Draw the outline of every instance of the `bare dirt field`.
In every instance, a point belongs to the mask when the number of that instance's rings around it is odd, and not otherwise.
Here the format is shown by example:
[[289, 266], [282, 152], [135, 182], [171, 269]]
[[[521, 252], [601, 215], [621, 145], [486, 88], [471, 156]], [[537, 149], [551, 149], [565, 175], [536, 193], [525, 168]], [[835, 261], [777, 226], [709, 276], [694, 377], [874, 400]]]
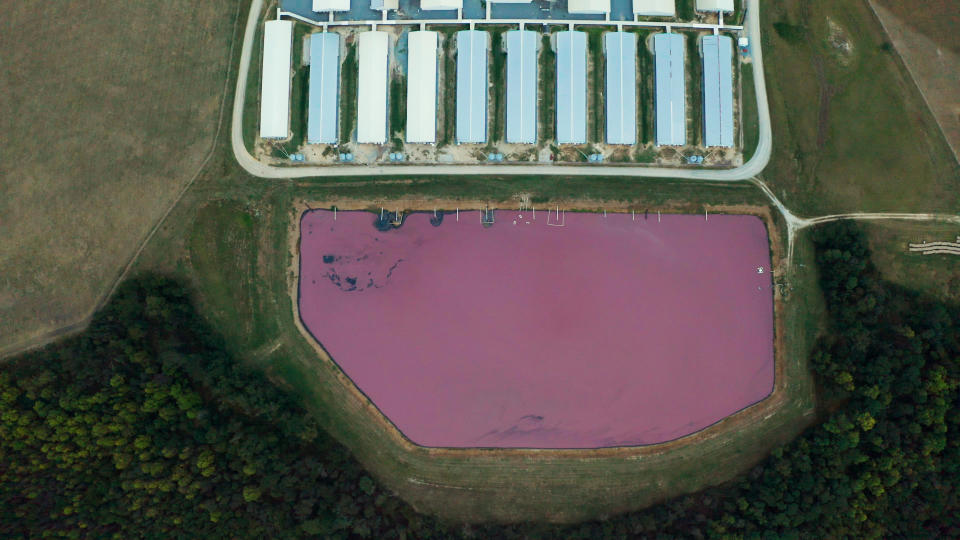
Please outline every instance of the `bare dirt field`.
[[0, 23], [3, 74], [0, 78], [0, 231], [0, 353], [13, 351], [88, 315], [153, 226], [195, 174], [211, 148], [230, 62], [229, 53], [240, 4], [234, 0], [115, 3], [101, 0], [76, 3], [31, 1], [5, 3]]

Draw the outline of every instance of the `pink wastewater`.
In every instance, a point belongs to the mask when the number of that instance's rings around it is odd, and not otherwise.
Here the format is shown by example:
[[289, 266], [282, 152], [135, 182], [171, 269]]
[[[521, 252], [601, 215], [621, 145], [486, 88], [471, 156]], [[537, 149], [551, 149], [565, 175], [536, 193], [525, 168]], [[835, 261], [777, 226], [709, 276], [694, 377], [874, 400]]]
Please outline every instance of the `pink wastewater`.
[[373, 225], [379, 216], [361, 212], [308, 211], [301, 220], [300, 313], [304, 325], [366, 396], [412, 442], [427, 447], [591, 448], [661, 443], [693, 433], [769, 396], [774, 384], [773, 305], [767, 230], [761, 220], [753, 216], [695, 215], [566, 214], [497, 211], [492, 226], [483, 227], [480, 211], [446, 215], [438, 227], [430, 223], [431, 214], [410, 214], [399, 228], [380, 233]]

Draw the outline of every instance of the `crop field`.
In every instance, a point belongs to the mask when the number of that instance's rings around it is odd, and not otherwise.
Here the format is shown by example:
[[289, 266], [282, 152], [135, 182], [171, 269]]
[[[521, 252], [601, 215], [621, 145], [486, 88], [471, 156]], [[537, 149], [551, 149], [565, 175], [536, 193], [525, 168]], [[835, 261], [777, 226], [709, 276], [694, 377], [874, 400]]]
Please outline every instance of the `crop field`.
[[0, 38], [5, 76], [0, 77], [0, 99], [3, 157], [0, 163], [0, 260], [4, 261], [0, 287], [0, 351], [11, 351], [87, 317], [153, 226], [195, 174], [211, 148], [231, 60], [228, 56], [237, 18], [243, 14], [238, 2], [223, 0], [199, 3], [180, 0], [158, 3], [117, 3], [98, 0], [81, 4], [30, 1], [5, 4]]
[[952, 210], [960, 206], [960, 193], [957, 189], [958, 168], [921, 97], [891, 51], [884, 47], [885, 35], [865, 2], [850, 0], [793, 0], [763, 5], [763, 45], [770, 106], [773, 119], [774, 154], [763, 176], [789, 207], [802, 216], [845, 211], [921, 211]]

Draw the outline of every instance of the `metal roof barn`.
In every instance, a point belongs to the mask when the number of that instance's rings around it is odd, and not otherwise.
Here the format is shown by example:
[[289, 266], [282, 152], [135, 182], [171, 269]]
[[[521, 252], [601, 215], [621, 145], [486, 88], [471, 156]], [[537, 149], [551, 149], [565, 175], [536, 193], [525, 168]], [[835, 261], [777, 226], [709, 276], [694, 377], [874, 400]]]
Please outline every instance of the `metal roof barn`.
[[265, 138], [274, 138], [283, 139], [289, 137], [289, 116], [291, 77], [291, 58], [293, 27], [292, 21], [274, 20], [265, 23], [264, 34], [264, 46], [262, 62], [261, 112], [260, 121], [260, 137]]
[[536, 142], [537, 117], [537, 33], [529, 30], [510, 30], [506, 34], [507, 72], [506, 88], [507, 92], [506, 122], [507, 126], [506, 138], [508, 143], [523, 143], [532, 144]]
[[344, 11], [350, 11], [350, 0], [313, 0], [312, 5], [312, 11], [317, 12]]
[[358, 83], [358, 124], [357, 139], [358, 143], [382, 144], [386, 142], [387, 110], [387, 86], [389, 37], [386, 32], [376, 31], [358, 33], [359, 72]]
[[436, 139], [436, 120], [437, 102], [438, 34], [434, 31], [413, 31], [408, 33], [408, 46], [406, 140], [411, 143], [434, 143]]
[[701, 47], [703, 58], [703, 96], [704, 118], [704, 142], [706, 146], [732, 147], [734, 135], [732, 75], [733, 47], [732, 37], [711, 35], [702, 37]]
[[658, 145], [684, 145], [686, 130], [685, 103], [684, 40], [682, 35], [670, 33], [654, 34], [655, 72], [656, 143]]
[[340, 38], [339, 34], [327, 32], [310, 34], [310, 60], [307, 142], [312, 143], [333, 144], [337, 142], [337, 134], [339, 75], [339, 60]]
[[696, 0], [696, 10], [706, 12], [734, 12], [734, 0]]
[[557, 106], [556, 111], [557, 133], [557, 142], [561, 144], [580, 144], [586, 142], [586, 33], [578, 31], [563, 31], [556, 34], [557, 61]]
[[603, 14], [610, 13], [610, 0], [568, 0], [568, 12], [574, 14]]
[[649, 16], [655, 16], [672, 17], [676, 15], [675, 4], [675, 0], [633, 0], [633, 13], [638, 15]]
[[462, 9], [462, 0], [420, 0], [420, 6], [421, 10], [429, 11], [430, 10], [453, 10]]
[[456, 138], [458, 143], [482, 143], [486, 141], [487, 107], [487, 66], [489, 39], [487, 32], [475, 30], [463, 30], [456, 33], [457, 51], [456, 116]]
[[632, 145], [636, 143], [636, 76], [637, 38], [636, 34], [623, 32], [611, 32], [604, 35], [604, 47], [606, 59], [606, 132], [608, 143]]
[[399, 1], [397, 0], [371, 0], [370, 5], [370, 10], [379, 10], [383, 11], [388, 10], [394, 10], [398, 9]]

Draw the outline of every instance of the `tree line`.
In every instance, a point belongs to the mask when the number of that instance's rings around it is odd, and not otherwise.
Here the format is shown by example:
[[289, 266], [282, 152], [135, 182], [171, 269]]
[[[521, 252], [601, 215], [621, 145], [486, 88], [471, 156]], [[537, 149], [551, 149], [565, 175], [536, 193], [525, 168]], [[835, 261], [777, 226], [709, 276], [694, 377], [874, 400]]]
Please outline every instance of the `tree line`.
[[837, 222], [815, 230], [816, 255], [830, 326], [811, 358], [818, 382], [819, 423], [781, 448], [739, 480], [636, 512], [572, 526], [533, 524], [461, 526], [421, 515], [376, 483], [344, 447], [327, 435], [293, 397], [270, 383], [260, 372], [241, 366], [195, 309], [184, 285], [160, 275], [143, 275], [124, 284], [84, 334], [14, 360], [0, 370], [0, 535], [7, 537], [65, 536], [70, 537], [190, 536], [194, 537], [473, 538], [720, 537], [960, 537], [960, 437], [960, 393], [960, 308], [884, 282], [872, 264], [863, 235], [852, 222]]

